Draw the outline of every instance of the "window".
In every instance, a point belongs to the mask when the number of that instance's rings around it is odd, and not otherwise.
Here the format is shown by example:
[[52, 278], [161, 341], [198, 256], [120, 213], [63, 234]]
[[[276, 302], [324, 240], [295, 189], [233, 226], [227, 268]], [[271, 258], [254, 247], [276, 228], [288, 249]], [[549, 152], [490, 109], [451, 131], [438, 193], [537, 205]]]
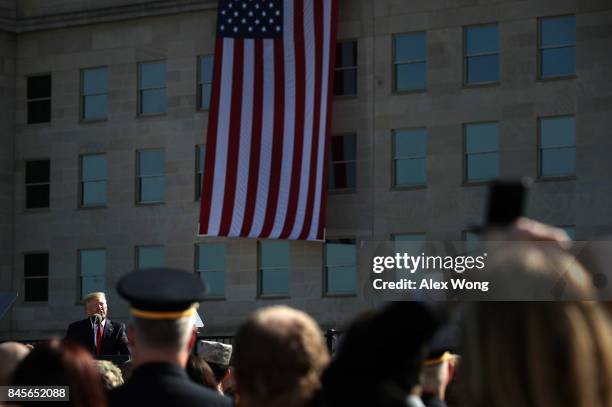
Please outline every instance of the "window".
[[499, 158], [498, 123], [476, 123], [464, 125], [464, 134], [465, 138], [464, 143], [465, 165], [464, 180], [467, 182], [482, 182], [497, 178], [499, 171]]
[[405, 252], [411, 255], [416, 256], [420, 255], [425, 249], [425, 245], [426, 235], [423, 233], [408, 233], [404, 234], [392, 234], [393, 248], [396, 253], [401, 253]]
[[35, 160], [26, 162], [26, 172], [25, 176], [26, 192], [26, 209], [47, 208], [50, 206], [50, 160]]
[[104, 292], [106, 287], [106, 249], [87, 249], [85, 250], [79, 250], [78, 260], [80, 277], [80, 299], [92, 292]]
[[27, 124], [46, 123], [51, 121], [51, 75], [47, 74], [48, 75], [32, 76], [27, 78]]
[[165, 194], [164, 159], [164, 150], [144, 150], [137, 152], [137, 159], [138, 163], [137, 168], [138, 190], [138, 195], [137, 199], [138, 203], [156, 203], [163, 202]]
[[465, 77], [464, 80], [466, 84], [491, 83], [499, 80], [499, 32], [497, 23], [490, 25], [486, 25], [466, 27], [464, 31], [465, 50], [464, 73]]
[[576, 71], [576, 27], [575, 16], [566, 16], [547, 18], [543, 18], [539, 20], [539, 76], [544, 78], [547, 77], [556, 77], [574, 75]]
[[107, 201], [106, 197], [107, 193], [107, 160], [105, 154], [97, 154], [93, 155], [82, 155], [80, 162], [81, 166], [80, 173], [80, 206], [100, 206], [105, 205]]
[[346, 41], [345, 42], [341, 42], [336, 45], [336, 54], [334, 74], [334, 95], [340, 96], [355, 95], [357, 94], [357, 41]]
[[353, 294], [356, 290], [357, 269], [356, 260], [357, 261], [355, 239], [332, 239], [325, 242], [325, 285], [324, 289], [326, 294]]
[[539, 131], [540, 135], [539, 146], [540, 146], [539, 157], [540, 177], [556, 177], [571, 176], [575, 175], [576, 160], [575, 135], [575, 118], [572, 116], [564, 116], [562, 117], [540, 118], [539, 123]]
[[107, 115], [108, 77], [108, 70], [105, 66], [100, 68], [82, 69], [82, 84], [81, 107], [83, 120], [96, 120], [105, 119]]
[[165, 251], [164, 246], [136, 246], [136, 269], [152, 268], [157, 267], [163, 267], [165, 264]]
[[158, 62], [141, 63], [139, 66], [139, 114], [157, 114], [166, 112], [166, 65], [164, 61]]
[[195, 183], [196, 181], [195, 189], [196, 193], [195, 194], [195, 199], [200, 200], [202, 192], [203, 184], [203, 177], [205, 165], [205, 145], [197, 145], [196, 148], [196, 172]]
[[48, 287], [49, 265], [49, 253], [28, 253], [24, 255], [24, 302], [37, 301], [48, 301]]
[[426, 184], [426, 162], [427, 140], [427, 134], [425, 129], [415, 129], [411, 130], [397, 130], [393, 132], [393, 185], [396, 187], [406, 187], [424, 185]]
[[354, 133], [347, 135], [333, 135], [331, 141], [330, 150], [329, 183], [329, 190], [352, 190], [355, 188], [356, 168], [356, 137]]
[[198, 57], [198, 87], [197, 91], [198, 99], [198, 105], [199, 109], [209, 109], [212, 91], [213, 63], [213, 55], [207, 55]]
[[285, 241], [259, 241], [259, 295], [264, 296], [289, 296], [289, 243]]
[[424, 90], [426, 87], [427, 70], [426, 63], [426, 33], [419, 33], [396, 35], [393, 38], [394, 68], [394, 91], [413, 91]]
[[207, 294], [208, 298], [220, 297], [224, 297], [225, 293], [225, 244], [209, 244], [202, 244], [197, 246], [196, 259], [197, 271], [206, 284], [208, 289]]

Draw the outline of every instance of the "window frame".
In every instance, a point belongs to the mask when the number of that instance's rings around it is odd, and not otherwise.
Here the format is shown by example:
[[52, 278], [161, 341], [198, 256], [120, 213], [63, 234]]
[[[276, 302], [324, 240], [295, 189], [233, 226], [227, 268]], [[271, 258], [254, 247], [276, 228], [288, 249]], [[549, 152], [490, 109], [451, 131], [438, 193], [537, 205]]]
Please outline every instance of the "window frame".
[[[50, 252], [42, 250], [40, 251], [27, 251], [22, 253], [23, 265], [22, 269], [23, 273], [23, 302], [28, 304], [45, 303], [49, 303], [49, 285], [50, 263], [51, 265], [50, 256]], [[34, 276], [26, 276], [25, 269], [25, 257], [29, 255], [37, 255], [40, 254], [47, 254], [47, 276], [40, 275]], [[46, 296], [46, 300], [28, 300], [26, 296], [27, 290], [26, 291], [27, 280], [33, 280], [36, 279], [47, 279]]]
[[[463, 135], [462, 146], [462, 162], [463, 170], [462, 185], [467, 186], [472, 186], [485, 185], [496, 179], [500, 179], [500, 151], [499, 144], [500, 140], [499, 133], [499, 121], [495, 120], [491, 120], [487, 121], [467, 122], [462, 123], [462, 131]], [[483, 124], [497, 124], [498, 131], [497, 136], [498, 140], [498, 149], [494, 151], [489, 151], [474, 153], [468, 153], [467, 148], [467, 127], [470, 125], [481, 125]], [[477, 155], [490, 154], [493, 153], [497, 153], [497, 167], [498, 173], [496, 178], [481, 180], [470, 180], [468, 171], [469, 155]]]
[[90, 248], [78, 248], [77, 251], [77, 303], [82, 305], [83, 294], [89, 294], [87, 293], [83, 293], [83, 286], [82, 282], [83, 278], [82, 273], [82, 265], [81, 256], [83, 251], [96, 251], [103, 250], [105, 254], [105, 259], [104, 280], [105, 288], [108, 288], [108, 250], [103, 247], [92, 247]]
[[347, 94], [342, 94], [336, 95], [335, 92], [332, 92], [334, 98], [342, 99], [347, 98], [345, 99], [355, 98], [359, 96], [358, 82], [358, 54], [359, 56], [358, 47], [359, 42], [357, 38], [345, 38], [347, 39], [337, 40], [336, 43], [336, 49], [333, 51], [337, 52], [337, 47], [341, 44], [350, 42], [354, 43], [355, 55], [355, 66], [339, 67], [334, 66], [333, 73], [335, 77], [336, 72], [340, 71], [355, 70], [355, 93]]
[[[560, 15], [542, 16], [537, 18], [537, 44], [536, 48], [537, 70], [537, 81], [551, 81], [567, 79], [573, 79], [577, 78], [577, 68], [573, 74], [547, 75], [543, 75], [542, 70], [542, 61], [543, 63], [542, 52], [543, 49], [549, 49], [570, 48], [572, 45], [550, 46], [545, 48], [542, 47], [542, 20], [560, 18], [573, 16], [576, 20], [577, 14], [562, 14]], [[577, 41], [572, 46], [577, 50]], [[577, 27], [576, 29], [576, 35], [577, 33]], [[575, 61], [577, 63], [577, 57]]]
[[560, 114], [562, 115], [542, 116], [537, 117], [537, 153], [536, 151], [537, 158], [537, 181], [552, 181], [575, 180], [577, 172], [577, 167], [574, 168], [574, 174], [569, 175], [549, 176], [543, 175], [542, 170], [542, 166], [543, 162], [542, 157], [542, 153], [543, 149], [541, 144], [542, 134], [541, 122], [542, 120], [559, 118], [572, 117], [574, 118], [574, 139], [575, 141], [573, 146], [562, 146], [548, 147], [545, 149], [554, 149], [573, 148], [577, 165], [577, 149], [576, 140], [577, 136], [576, 131], [576, 114]]
[[[84, 75], [85, 71], [98, 69], [105, 68], [107, 72], [107, 85], [108, 83], [108, 77], [109, 65], [101, 65], [103, 66], [98, 66], [83, 68], [80, 69], [80, 75], [79, 98], [79, 123], [91, 123], [108, 121], [108, 100], [109, 90], [107, 86], [106, 93], [85, 94], [84, 89], [85, 82]], [[85, 113], [85, 98], [88, 96], [99, 96], [102, 95], [107, 95], [107, 108], [104, 117], [88, 119], [84, 117]]]
[[[28, 75], [26, 75], [26, 125], [37, 125], [51, 123], [52, 121], [52, 106], [53, 84], [53, 76], [51, 72], [45, 72]], [[28, 84], [30, 78], [41, 77], [45, 76], [49, 76], [50, 85], [49, 93], [49, 97], [37, 98], [33, 98], [31, 99], [28, 97], [29, 83]], [[30, 102], [35, 102], [46, 101], [49, 100], [49, 120], [44, 122], [30, 122], [29, 116], [30, 116], [29, 112], [30, 110], [29, 106]]]
[[[415, 31], [391, 34], [391, 41], [392, 61], [391, 68], [392, 72], [391, 76], [392, 80], [392, 94], [396, 95], [418, 93], [426, 93], [428, 90], [428, 67], [427, 60], [428, 54], [427, 50], [428, 40], [427, 30], [422, 30], [418, 31]], [[401, 61], [401, 62], [396, 61], [396, 51], [395, 42], [397, 37], [402, 36], [417, 35], [420, 34], [425, 34], [425, 58], [422, 60]], [[406, 90], [401, 90], [397, 88], [397, 66], [404, 64], [416, 64], [418, 63], [424, 63], [426, 75], [425, 78], [425, 83], [423, 88]]]
[[[51, 210], [51, 159], [46, 157], [42, 158], [29, 158], [24, 160], [24, 186], [25, 190], [24, 201], [24, 210], [28, 212], [47, 211]], [[49, 182], [27, 183], [27, 163], [35, 161], [49, 161]], [[44, 185], [49, 185], [49, 202], [48, 206], [44, 207], [40, 207], [30, 208], [27, 206], [27, 202], [28, 186], [41, 186]]]
[[[290, 271], [291, 253], [291, 245], [289, 241], [275, 240], [257, 240], [257, 299], [288, 299], [291, 295], [291, 275]], [[273, 244], [281, 242], [282, 243], [286, 242], [288, 253], [288, 262], [287, 267], [262, 267], [262, 244]], [[288, 290], [286, 294], [267, 294], [263, 293], [263, 271], [265, 270], [279, 271], [286, 270], [287, 272], [288, 286]]]
[[[137, 117], [151, 117], [167, 115], [168, 106], [167, 105], [167, 59], [157, 59], [159, 60], [141, 61], [137, 63]], [[141, 88], [142, 70], [142, 66], [148, 64], [160, 63], [163, 62], [165, 66], [164, 78], [165, 86], [161, 87]], [[158, 90], [163, 88], [165, 91], [165, 100], [164, 102], [165, 108], [163, 112], [157, 112], [147, 113], [143, 112], [142, 105], [143, 101], [142, 92], [149, 90]]]
[[[214, 75], [214, 54], [202, 54], [197, 56], [196, 57], [196, 111], [201, 112], [210, 111], [210, 104], [212, 100], [212, 91]], [[210, 57], [213, 63], [213, 69], [211, 74], [212, 76], [209, 82], [205, 82], [201, 81], [201, 59], [205, 58]], [[201, 107], [203, 85], [210, 84], [211, 86], [211, 97], [208, 103], [208, 107]]]
[[[396, 155], [396, 132], [407, 131], [425, 130], [426, 140], [426, 151], [429, 143], [429, 136], [426, 125], [420, 127], [400, 128], [391, 130], [391, 190], [403, 191], [408, 190], [426, 189], [428, 187], [427, 180], [428, 158], [427, 151], [423, 157], [417, 156], [397, 158]], [[397, 166], [396, 164], [397, 160], [407, 160], [422, 159], [425, 161], [425, 180], [423, 184], [401, 185], [396, 184]]]
[[[501, 71], [502, 67], [500, 55], [501, 54], [500, 47], [500, 26], [499, 22], [491, 22], [489, 23], [475, 24], [463, 26], [463, 87], [466, 88], [478, 87], [495, 86], [499, 85], [501, 82]], [[480, 27], [485, 27], [488, 26], [497, 26], [498, 30], [498, 37], [497, 52], [487, 52], [468, 55], [467, 31], [471, 28]], [[483, 56], [489, 56], [492, 55], [498, 55], [498, 60], [497, 73], [498, 79], [493, 81], [469, 82], [468, 77], [469, 74], [468, 63], [469, 58]]]
[[[202, 273], [207, 272], [222, 272], [226, 278], [227, 274], [226, 272], [227, 264], [226, 260], [227, 256], [227, 246], [225, 242], [219, 241], [211, 241], [209, 242], [201, 242], [195, 243], [194, 268], [196, 274], [202, 279], [203, 276]], [[200, 269], [199, 264], [199, 258], [200, 246], [209, 245], [215, 245], [215, 244], [224, 246], [224, 269]], [[204, 299], [204, 301], [213, 301], [226, 300], [227, 286], [226, 282], [224, 277], [223, 295], [217, 295], [208, 293]]]
[[[355, 236], [335, 236], [326, 238], [323, 242], [323, 250], [322, 257], [323, 262], [322, 285], [322, 297], [326, 298], [345, 297], [356, 297], [359, 286], [359, 253], [357, 249], [357, 240]], [[354, 261], [355, 275], [355, 292], [330, 292], [328, 286], [328, 277], [329, 273], [327, 261], [328, 253], [327, 244], [331, 242], [338, 242], [345, 239], [348, 240], [352, 240], [355, 247], [355, 257]], [[350, 264], [345, 265], [343, 263], [340, 267], [350, 266]]]
[[[164, 205], [166, 201], [165, 178], [166, 159], [165, 152], [165, 148], [147, 148], [143, 149], [136, 149], [136, 187], [135, 194], [136, 202], [135, 202], [137, 206], [160, 205]], [[140, 152], [151, 152], [153, 151], [162, 151], [164, 154], [164, 173], [160, 175], [148, 175], [144, 177], [140, 175]], [[156, 177], [160, 177], [164, 179], [164, 199], [160, 201], [141, 201], [141, 178], [154, 178]]]
[[[355, 184], [353, 187], [345, 188], [337, 188], [331, 189], [329, 185], [327, 189], [328, 194], [351, 194], [356, 193], [357, 187], [357, 149], [358, 151], [357, 144], [358, 139], [357, 136], [357, 132], [350, 132], [344, 133], [331, 134], [330, 143], [329, 148], [330, 148], [328, 165], [330, 166], [329, 171], [335, 163], [336, 164], [348, 163], [355, 162]], [[331, 150], [333, 137], [344, 137], [347, 136], [355, 136], [355, 159], [351, 160], [333, 161], [333, 154]], [[329, 173], [327, 173], [328, 179], [329, 181]]]
[[78, 202], [77, 207], [80, 209], [91, 209], [106, 208], [108, 200], [108, 189], [107, 190], [106, 199], [106, 203], [102, 204], [95, 204], [87, 205], [83, 203], [84, 193], [84, 182], [98, 182], [102, 181], [106, 182], [107, 188], [108, 188], [108, 159], [107, 162], [107, 171], [106, 178], [102, 180], [98, 179], [91, 181], [83, 181], [83, 157], [90, 156], [104, 155], [106, 159], [107, 155], [104, 151], [100, 153], [91, 153], [79, 154], [79, 171], [78, 194]]

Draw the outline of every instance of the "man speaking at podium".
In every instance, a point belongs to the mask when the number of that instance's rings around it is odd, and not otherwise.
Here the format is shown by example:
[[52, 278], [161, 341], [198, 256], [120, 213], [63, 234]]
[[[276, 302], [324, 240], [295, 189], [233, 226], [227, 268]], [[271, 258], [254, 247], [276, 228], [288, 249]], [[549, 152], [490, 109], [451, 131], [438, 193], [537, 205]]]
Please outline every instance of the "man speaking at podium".
[[89, 351], [93, 356], [106, 355], [128, 355], [130, 354], [127, 344], [127, 339], [125, 327], [123, 323], [110, 321], [107, 317], [107, 306], [105, 294], [102, 292], [95, 292], [87, 295], [83, 300], [87, 318], [70, 324], [66, 333], [66, 338], [80, 344]]

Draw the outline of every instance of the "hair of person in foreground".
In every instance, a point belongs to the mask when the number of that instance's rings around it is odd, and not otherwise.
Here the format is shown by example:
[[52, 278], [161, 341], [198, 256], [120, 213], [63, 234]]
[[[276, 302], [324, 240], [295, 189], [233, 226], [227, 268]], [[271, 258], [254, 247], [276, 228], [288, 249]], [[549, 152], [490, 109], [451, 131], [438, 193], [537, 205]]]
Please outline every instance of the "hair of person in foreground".
[[[467, 405], [478, 407], [492, 406], [501, 407], [529, 406], [536, 407], [612, 407], [612, 330], [608, 316], [597, 301], [524, 301], [520, 302], [483, 302], [470, 304], [466, 307], [463, 334], [463, 358], [462, 375]], [[573, 257], [559, 249], [543, 248], [528, 244], [514, 245], [491, 257], [487, 268], [493, 272], [511, 274], [516, 286], [529, 290], [535, 285], [542, 287], [554, 287], [559, 280], [560, 271], [564, 277], [564, 289], [571, 298], [592, 298], [589, 276]]]
[[[40, 402], [41, 406], [66, 405], [78, 407], [95, 407], [106, 406], [105, 395], [101, 379], [95, 367], [93, 359], [85, 349], [76, 344], [67, 341], [61, 343], [57, 338], [37, 346], [30, 353], [17, 367], [13, 375], [12, 386], [69, 386], [69, 402], [62, 402], [56, 403], [48, 401]], [[27, 405], [38, 405], [33, 402], [28, 402]]]
[[259, 406], [276, 407], [286, 407], [307, 406], [311, 404], [313, 399], [320, 388], [320, 376], [329, 362], [329, 355], [320, 329], [316, 322], [304, 312], [284, 306], [272, 306], [255, 311], [239, 328], [234, 341], [233, 358], [233, 368], [235, 373], [237, 405], [241, 407]]
[[27, 346], [17, 342], [6, 342], [1, 344], [0, 345], [0, 386], [6, 386], [10, 385], [12, 375], [17, 365], [29, 354], [30, 350]]
[[413, 405], [408, 398], [418, 398], [418, 391], [421, 380], [422, 363], [427, 353], [427, 345], [441, 323], [441, 315], [430, 306], [421, 302], [402, 301], [390, 303], [379, 309], [362, 313], [351, 322], [343, 336], [333, 361], [323, 376], [322, 402], [324, 406], [402, 406]]
[[222, 393], [219, 388], [219, 384], [216, 379], [213, 371], [206, 361], [202, 358], [190, 353], [185, 370], [192, 381], [203, 386]]
[[104, 387], [107, 391], [119, 386], [123, 385], [124, 381], [121, 369], [110, 361], [104, 360], [95, 360], [95, 366], [102, 380]]

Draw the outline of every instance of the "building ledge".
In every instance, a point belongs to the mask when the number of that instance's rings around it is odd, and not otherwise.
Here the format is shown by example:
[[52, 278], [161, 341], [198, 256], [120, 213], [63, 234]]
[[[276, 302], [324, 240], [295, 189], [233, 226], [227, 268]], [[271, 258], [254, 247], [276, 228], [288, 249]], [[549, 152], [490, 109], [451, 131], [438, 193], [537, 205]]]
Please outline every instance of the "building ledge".
[[0, 30], [20, 33], [62, 28], [135, 19], [139, 18], [161, 16], [207, 10], [217, 9], [217, 1], [209, 0], [157, 0], [125, 5], [59, 13], [19, 18], [13, 21], [9, 18], [0, 18]]

